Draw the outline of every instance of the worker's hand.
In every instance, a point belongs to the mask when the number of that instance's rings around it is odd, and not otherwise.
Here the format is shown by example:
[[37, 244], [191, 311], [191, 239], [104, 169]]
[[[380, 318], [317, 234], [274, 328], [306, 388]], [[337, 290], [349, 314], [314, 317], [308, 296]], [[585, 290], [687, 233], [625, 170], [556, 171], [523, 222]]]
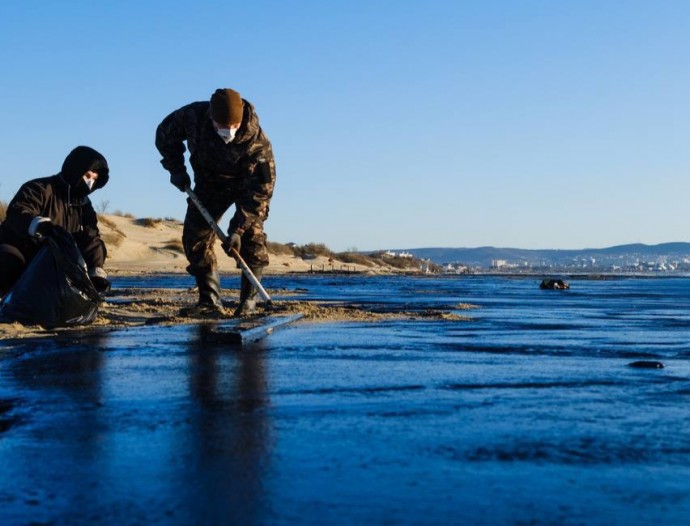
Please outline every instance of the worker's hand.
[[97, 292], [102, 293], [106, 293], [110, 291], [111, 287], [111, 282], [106, 278], [102, 278], [97, 276], [93, 276], [89, 279], [91, 279], [93, 285]]
[[105, 293], [110, 291], [111, 287], [111, 282], [107, 278], [107, 274], [103, 269], [99, 267], [95, 267], [89, 271], [89, 277], [93, 285], [97, 292], [101, 293]]
[[55, 231], [56, 227], [50, 220], [46, 220], [41, 222], [36, 226], [35, 235], [39, 240], [46, 237], [51, 237]]
[[42, 221], [36, 228], [36, 232], [35, 237], [40, 240], [50, 237], [52, 238], [63, 237], [70, 234], [63, 228], [55, 224], [50, 221]]
[[232, 232], [234, 233], [229, 233], [229, 235], [226, 240], [226, 241], [223, 245], [224, 250], [228, 255], [233, 256], [232, 249], [236, 250], [239, 254], [241, 247], [241, 236], [236, 232]]
[[174, 172], [171, 172], [170, 181], [173, 185], [181, 191], [185, 192], [186, 188], [191, 186], [191, 179], [185, 168]]

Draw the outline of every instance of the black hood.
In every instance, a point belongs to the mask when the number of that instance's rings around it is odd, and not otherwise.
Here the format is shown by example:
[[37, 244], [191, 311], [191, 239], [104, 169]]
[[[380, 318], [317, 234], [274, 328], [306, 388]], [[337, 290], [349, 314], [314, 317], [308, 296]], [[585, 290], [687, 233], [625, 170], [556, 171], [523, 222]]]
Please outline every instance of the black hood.
[[83, 175], [90, 170], [96, 172], [99, 176], [94, 185], [92, 191], [104, 187], [107, 183], [109, 179], [109, 170], [107, 162], [104, 156], [92, 148], [85, 146], [78, 146], [69, 153], [62, 166], [60, 174], [63, 180], [74, 189], [78, 189], [78, 184], [82, 179]]

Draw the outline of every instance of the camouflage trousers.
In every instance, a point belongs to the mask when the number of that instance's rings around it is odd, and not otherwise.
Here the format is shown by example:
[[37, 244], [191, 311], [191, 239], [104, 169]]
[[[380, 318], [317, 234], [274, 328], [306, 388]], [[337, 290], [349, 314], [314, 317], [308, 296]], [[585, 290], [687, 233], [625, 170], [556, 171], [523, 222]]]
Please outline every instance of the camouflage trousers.
[[[218, 269], [217, 260], [213, 249], [217, 236], [191, 200], [187, 198], [188, 206], [184, 222], [182, 242], [186, 256], [189, 262], [187, 270], [191, 275], [203, 274]], [[263, 230], [263, 221], [255, 220], [247, 230], [242, 234], [240, 254], [245, 261], [252, 269], [265, 267], [270, 263], [266, 243], [266, 236]], [[219, 223], [226, 211], [244, 197], [241, 188], [225, 188], [221, 189], [197, 185], [194, 191], [215, 221]], [[235, 217], [230, 222], [230, 232], [237, 226]]]

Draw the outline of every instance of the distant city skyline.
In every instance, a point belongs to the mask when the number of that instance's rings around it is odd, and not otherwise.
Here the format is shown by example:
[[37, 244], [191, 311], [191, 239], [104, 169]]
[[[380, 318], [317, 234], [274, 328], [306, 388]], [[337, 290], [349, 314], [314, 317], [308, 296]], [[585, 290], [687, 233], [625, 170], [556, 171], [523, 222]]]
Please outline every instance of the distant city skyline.
[[[171, 111], [195, 100], [207, 100], [217, 87], [233, 87], [254, 105], [275, 150], [278, 178], [266, 231], [273, 242], [324, 243], [333, 250], [432, 247], [596, 248], [639, 242], [649, 244], [689, 240], [690, 209], [687, 205], [690, 122], [690, 73], [685, 66], [690, 39], [690, 2], [680, 1], [614, 0], [569, 2], [490, 0], [479, 2], [381, 0], [340, 2], [258, 0], [250, 3], [198, 1], [45, 2], [4, 2], [0, 10], [1, 113], [0, 154], [3, 164], [0, 200], [8, 201], [25, 180], [55, 174], [70, 149], [82, 143], [101, 151], [111, 164], [112, 182], [93, 196], [94, 205], [146, 217], [184, 218], [185, 196], [170, 185], [153, 142], [156, 125]], [[226, 229], [232, 210], [221, 223]]]
[[[472, 270], [490, 270], [513, 272], [549, 272], [554, 271], [575, 272], [680, 272], [687, 274], [690, 270], [690, 243], [679, 242], [654, 245], [631, 244], [597, 249], [565, 250], [561, 249], [529, 249], [489, 247], [467, 248], [413, 248], [404, 254], [444, 266], [444, 272], [457, 273], [465, 273]], [[389, 257], [402, 256], [399, 252], [389, 250], [385, 253]]]

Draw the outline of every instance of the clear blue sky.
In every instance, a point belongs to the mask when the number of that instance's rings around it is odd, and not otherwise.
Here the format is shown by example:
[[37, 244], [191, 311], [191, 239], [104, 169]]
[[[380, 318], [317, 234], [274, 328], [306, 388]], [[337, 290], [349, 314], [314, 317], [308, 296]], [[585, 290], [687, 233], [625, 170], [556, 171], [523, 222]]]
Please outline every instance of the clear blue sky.
[[266, 231], [273, 242], [322, 242], [335, 250], [494, 245], [527, 248], [585, 248], [637, 242], [689, 241], [690, 103], [690, 1], [647, 0], [303, 1], [62, 1], [10, 0], [0, 3], [0, 160], [0, 199], [9, 200], [23, 181], [56, 173], [68, 151], [81, 143], [101, 150], [111, 164], [112, 182], [92, 200], [140, 217], [184, 217], [184, 196], [170, 185], [154, 145], [154, 129], [168, 113], [192, 101], [207, 100], [217, 87], [233, 87], [254, 104], [276, 153], [278, 180]]

